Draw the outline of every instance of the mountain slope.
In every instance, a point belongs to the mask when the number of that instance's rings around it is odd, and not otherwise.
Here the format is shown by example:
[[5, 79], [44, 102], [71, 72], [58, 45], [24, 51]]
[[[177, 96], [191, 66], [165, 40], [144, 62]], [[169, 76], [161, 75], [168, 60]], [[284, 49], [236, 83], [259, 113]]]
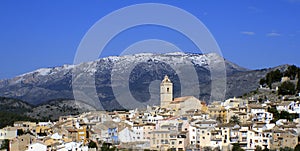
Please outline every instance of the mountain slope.
[[33, 108], [32, 109], [30, 112], [26, 112], [25, 115], [29, 116], [29, 117], [37, 119], [41, 119], [46, 120], [46, 119], [55, 120], [59, 120], [57, 119], [61, 116], [70, 115], [77, 115], [84, 112], [93, 110], [93, 107], [90, 106], [81, 102], [73, 100], [59, 99], [55, 99], [57, 100], [51, 100], [42, 104], [39, 105]]
[[35, 120], [23, 114], [33, 111], [32, 110], [32, 106], [25, 102], [17, 99], [10, 98], [0, 97], [0, 128], [10, 125], [12, 126], [15, 121], [26, 120], [31, 121]]
[[[98, 98], [105, 109], [122, 108], [116, 97], [123, 94], [114, 94], [113, 87], [117, 89], [122, 89], [128, 85], [133, 98], [141, 102], [145, 102], [149, 100], [159, 100], [159, 81], [161, 81], [164, 75], [168, 75], [174, 84], [174, 97], [178, 97], [182, 95], [193, 95], [203, 100], [210, 101], [211, 85], [211, 79], [210, 64], [215, 64], [225, 59], [215, 54], [195, 54], [181, 53], [157, 54], [143, 53], [145, 54], [139, 54], [117, 57], [115, 56], [99, 59], [95, 61], [76, 65], [66, 65], [59, 67], [41, 69], [18, 76], [12, 79], [4, 80], [0, 81], [0, 96], [15, 98], [21, 99], [31, 104], [37, 105], [49, 100], [58, 99], [74, 99], [72, 87], [72, 72], [78, 73], [73, 77], [74, 81], [78, 84], [76, 89], [85, 90], [85, 93], [79, 92], [81, 96], [93, 96], [92, 90], [92, 86], [96, 84], [96, 90], [97, 94], [94, 97]], [[227, 81], [226, 98], [234, 96], [239, 96], [257, 88], [259, 79], [265, 76], [266, 73], [273, 69], [257, 70], [248, 70], [226, 60], [225, 65], [227, 77]], [[194, 77], [189, 71], [195, 71], [199, 84], [195, 81], [191, 81]], [[130, 65], [132, 67], [129, 72], [129, 77], [124, 76]], [[223, 69], [219, 66], [212, 66], [217, 72]], [[124, 98], [122, 101], [130, 103], [132, 98]], [[95, 81], [86, 80], [94, 76]], [[184, 78], [179, 77], [180, 73]], [[185, 86], [181, 87], [184, 82]], [[200, 89], [200, 92], [195, 90]]]
[[0, 111], [5, 112], [11, 112], [13, 113], [22, 114], [26, 112], [32, 111], [32, 106], [25, 102], [17, 99], [8, 98], [4, 97], [0, 97]]

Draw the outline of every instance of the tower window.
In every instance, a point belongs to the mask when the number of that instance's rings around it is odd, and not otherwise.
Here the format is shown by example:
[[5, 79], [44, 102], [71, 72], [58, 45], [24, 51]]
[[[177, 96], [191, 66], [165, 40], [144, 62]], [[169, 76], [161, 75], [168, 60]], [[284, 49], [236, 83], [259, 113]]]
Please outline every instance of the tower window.
[[169, 88], [167, 88], [167, 92], [169, 92]]

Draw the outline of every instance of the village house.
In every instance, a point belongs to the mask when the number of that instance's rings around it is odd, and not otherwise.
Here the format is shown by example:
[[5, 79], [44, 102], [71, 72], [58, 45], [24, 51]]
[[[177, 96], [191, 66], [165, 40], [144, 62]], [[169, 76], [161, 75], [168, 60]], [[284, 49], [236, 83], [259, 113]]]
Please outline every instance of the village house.
[[28, 145], [32, 144], [36, 139], [33, 135], [27, 134], [23, 135], [22, 135], [15, 138], [10, 141], [10, 146], [12, 151], [22, 151], [26, 150]]
[[9, 127], [11, 126], [7, 127], [6, 127], [2, 129], [0, 129], [0, 140], [10, 139], [8, 140], [10, 140], [16, 137], [17, 135], [17, 128], [13, 127]]
[[29, 145], [27, 150], [25, 151], [47, 151], [47, 146], [44, 144], [40, 142], [37, 142]]

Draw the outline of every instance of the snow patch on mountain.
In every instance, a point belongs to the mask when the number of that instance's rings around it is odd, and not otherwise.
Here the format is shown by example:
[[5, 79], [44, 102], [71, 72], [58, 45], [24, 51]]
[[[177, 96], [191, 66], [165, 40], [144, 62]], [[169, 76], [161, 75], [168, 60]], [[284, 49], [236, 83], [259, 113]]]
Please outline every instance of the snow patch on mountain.
[[[64, 65], [59, 67], [51, 68], [43, 68], [18, 76], [14, 79], [14, 83], [17, 83], [23, 81], [22, 77], [31, 75], [38, 76], [43, 76], [52, 75], [61, 72], [65, 73], [69, 72], [74, 69], [78, 69], [83, 72], [88, 72], [86, 73], [94, 74], [97, 70], [97, 66], [102, 66], [102, 61], [105, 64], [110, 63], [115, 64], [114, 69], [121, 71], [125, 69], [129, 66], [136, 63], [146, 62], [150, 60], [157, 62], [163, 62], [171, 65], [192, 64], [201, 66], [209, 70], [210, 63], [215, 63], [219, 62], [224, 61], [223, 57], [215, 53], [201, 54], [190, 53], [178, 52], [172, 52], [170, 53], [161, 54], [147, 53], [142, 53], [130, 55], [118, 56], [111, 56], [94, 60], [96, 61], [87, 62], [75, 65]], [[234, 64], [230, 64], [235, 68], [241, 68]]]
[[36, 70], [36, 73], [43, 76], [48, 75], [51, 73], [52, 69], [50, 68], [43, 68]]

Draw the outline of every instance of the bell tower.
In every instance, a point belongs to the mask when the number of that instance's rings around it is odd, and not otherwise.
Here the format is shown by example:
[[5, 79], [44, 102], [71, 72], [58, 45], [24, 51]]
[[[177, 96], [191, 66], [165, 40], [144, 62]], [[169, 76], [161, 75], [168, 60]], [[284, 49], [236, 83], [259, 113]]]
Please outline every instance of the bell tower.
[[163, 108], [167, 108], [172, 101], [173, 99], [173, 85], [171, 81], [166, 74], [165, 76], [161, 83], [160, 88], [160, 99], [161, 105], [159, 105]]

